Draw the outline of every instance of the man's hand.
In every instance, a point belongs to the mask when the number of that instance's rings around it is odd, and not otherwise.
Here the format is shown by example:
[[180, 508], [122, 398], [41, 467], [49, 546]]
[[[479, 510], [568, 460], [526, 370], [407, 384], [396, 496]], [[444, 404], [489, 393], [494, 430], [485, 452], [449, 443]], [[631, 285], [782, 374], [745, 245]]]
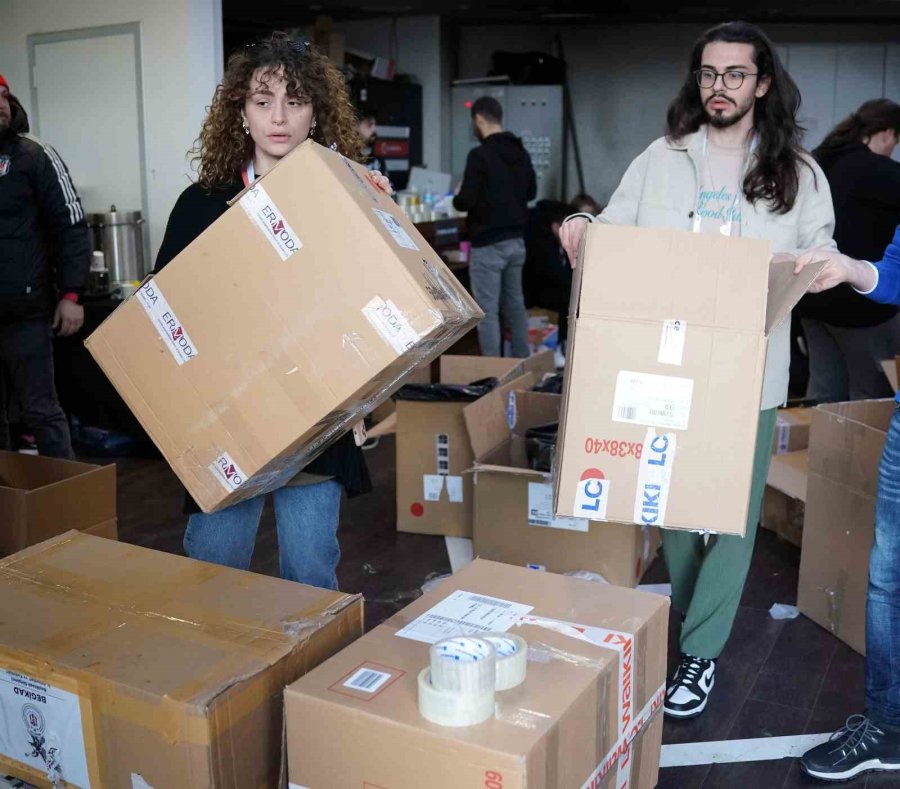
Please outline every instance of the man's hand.
[[578, 251], [583, 237], [589, 223], [587, 219], [583, 217], [578, 217], [566, 222], [561, 226], [559, 236], [560, 242], [568, 257], [573, 270], [576, 267]]
[[368, 171], [367, 175], [370, 182], [377, 188], [389, 195], [393, 195], [393, 188], [389, 179], [378, 171]]
[[874, 288], [877, 283], [877, 275], [869, 265], [836, 251], [828, 250], [812, 250], [805, 253], [798, 258], [793, 272], [798, 275], [807, 265], [823, 261], [827, 264], [808, 290], [812, 293], [817, 293], [833, 288], [842, 283], [848, 283], [857, 290], [865, 292]]
[[80, 330], [84, 322], [84, 310], [82, 306], [70, 300], [62, 299], [58, 304], [54, 316], [52, 326], [59, 336], [63, 337], [70, 336]]

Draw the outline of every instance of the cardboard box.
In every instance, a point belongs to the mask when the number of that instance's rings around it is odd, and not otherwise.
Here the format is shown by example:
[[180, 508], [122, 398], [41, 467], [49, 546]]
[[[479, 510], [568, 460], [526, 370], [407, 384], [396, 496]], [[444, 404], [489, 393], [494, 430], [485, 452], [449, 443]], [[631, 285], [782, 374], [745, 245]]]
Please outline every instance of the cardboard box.
[[805, 450], [809, 444], [809, 434], [813, 408], [788, 408], [778, 410], [775, 435], [773, 442], [773, 454], [777, 455]]
[[882, 368], [889, 383], [893, 390], [896, 392], [898, 388], [898, 378], [900, 378], [900, 356], [895, 356], [895, 357], [881, 362]]
[[579, 518], [553, 517], [551, 473], [530, 469], [524, 435], [529, 428], [558, 421], [560, 395], [523, 391], [496, 391], [465, 407], [464, 416], [475, 455], [474, 476], [474, 553], [481, 558], [558, 573], [581, 570], [597, 572], [611, 584], [630, 587], [636, 586], [658, 549], [660, 541], [659, 530], [630, 524], [607, 523]]
[[0, 452], [0, 558], [72, 529], [84, 531], [116, 518], [116, 468], [114, 464], [103, 467], [91, 464], [11, 452]]
[[809, 473], [798, 592], [798, 606], [801, 612], [831, 632], [859, 653], [865, 654], [866, 602], [869, 560], [873, 540], [878, 471], [887, 431], [896, 406], [893, 399], [830, 404], [817, 407], [813, 416], [809, 452]]
[[[463, 415], [467, 402], [419, 402], [397, 401], [396, 447], [397, 525], [398, 531], [471, 538], [473, 510], [471, 475], [463, 474], [473, 466], [474, 455]], [[521, 388], [530, 388], [543, 374], [554, 370], [553, 352], [544, 352], [526, 359], [447, 355], [440, 358], [439, 382], [446, 384], [466, 384], [486, 378], [499, 378], [503, 393]]]
[[[285, 697], [290, 784], [311, 789], [359, 789], [363, 787], [458, 789], [502, 786], [506, 789], [619, 788], [628, 775], [632, 789], [649, 789], [657, 784], [662, 728], [662, 705], [666, 667], [668, 599], [661, 596], [478, 560], [288, 688]], [[453, 728], [432, 724], [419, 715], [416, 677], [429, 662], [429, 641], [440, 637], [441, 628], [422, 625], [421, 618], [430, 611], [433, 624], [448, 620], [445, 632], [479, 632], [480, 627], [506, 629], [523, 637], [530, 645], [526, 682], [514, 689], [497, 694], [496, 717], [476, 726]], [[354, 677], [367, 668], [374, 672], [370, 693], [355, 689]], [[399, 637], [402, 631], [424, 641]]]
[[117, 519], [115, 518], [84, 530], [83, 533], [90, 535], [107, 539], [115, 540], [119, 540]]
[[777, 454], [771, 459], [763, 503], [760, 525], [797, 547], [801, 547], [804, 522], [808, 477], [809, 451], [804, 449], [800, 451]]
[[208, 513], [283, 485], [322, 451], [399, 388], [415, 368], [428, 363], [479, 321], [482, 312], [389, 196], [369, 184], [365, 168], [316, 143], [307, 140], [240, 195], [235, 204], [162, 271], [115, 311], [87, 341], [88, 348], [202, 509]]
[[3, 735], [0, 739], [0, 762], [10, 773], [47, 787], [55, 750], [66, 787], [131, 787], [273, 787], [279, 784], [282, 761], [283, 687], [348, 644], [362, 633], [362, 602], [359, 596], [327, 591], [70, 531], [0, 562], [0, 679]]
[[783, 322], [820, 270], [821, 263], [794, 277], [792, 260], [770, 264], [769, 242], [673, 231], [594, 224], [588, 227], [574, 282], [572, 330], [566, 368], [555, 498], [556, 514], [741, 535], [745, 532], [768, 335]]

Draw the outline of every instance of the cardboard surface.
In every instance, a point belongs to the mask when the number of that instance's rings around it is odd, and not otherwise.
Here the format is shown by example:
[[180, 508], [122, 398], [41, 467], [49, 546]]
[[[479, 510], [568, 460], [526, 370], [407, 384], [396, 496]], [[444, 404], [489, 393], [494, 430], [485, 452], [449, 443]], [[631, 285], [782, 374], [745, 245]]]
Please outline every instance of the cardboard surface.
[[874, 519], [879, 465], [887, 430], [896, 405], [892, 399], [822, 405], [815, 409], [810, 436], [808, 485], [798, 593], [798, 606], [801, 612], [831, 632], [861, 654], [865, 653], [865, 612], [869, 560], [874, 534]]
[[83, 530], [83, 533], [94, 536], [114, 540], [118, 540], [118, 523], [116, 517], [114, 519], [101, 523], [87, 529]]
[[504, 397], [502, 392], [493, 392], [464, 409], [464, 416], [476, 455], [474, 469], [474, 553], [481, 558], [558, 573], [581, 570], [599, 573], [611, 584], [630, 587], [637, 585], [658, 550], [660, 539], [658, 530], [643, 529], [637, 525], [552, 517], [552, 491], [551, 474], [529, 468], [524, 435], [529, 428], [557, 421], [561, 399], [559, 395], [513, 390]]
[[[282, 745], [282, 694], [284, 686], [351, 642], [362, 633], [362, 598], [324, 590], [71, 532], [0, 561], [0, 658], [0, 704], [11, 741], [7, 751], [0, 740], [0, 763], [17, 776], [46, 785], [47, 767], [38, 758], [27, 764], [8, 753], [25, 754], [30, 734], [45, 738], [46, 752], [57, 742], [63, 776], [69, 786], [132, 787], [136, 775], [151, 787], [272, 787], [278, 785]], [[16, 686], [24, 693], [5, 693]]]
[[767, 486], [765, 490], [760, 522], [760, 526], [777, 534], [780, 538], [797, 547], [802, 547], [802, 539], [805, 514], [805, 505], [803, 501], [791, 497], [781, 491], [771, 487]]
[[[649, 789], [657, 783], [662, 724], [662, 689], [665, 681], [668, 598], [477, 559], [470, 565], [289, 687], [285, 695], [290, 783], [310, 789], [359, 789], [365, 787], [456, 789], [492, 786], [538, 789], [591, 786], [606, 789], [621, 786], [627, 769], [633, 789]], [[529, 643], [528, 676], [520, 687], [497, 694], [496, 717], [476, 726], [452, 728], [432, 724], [420, 716], [417, 704], [417, 675], [428, 663], [428, 644], [397, 635], [422, 615], [456, 595], [480, 622], [497, 614]], [[387, 676], [373, 693], [359, 692], [346, 685], [358, 670], [368, 667]], [[617, 777], [616, 757], [606, 760], [623, 731], [637, 734], [620, 762], [623, 773]], [[521, 605], [541, 624], [511, 624], [517, 620]], [[498, 599], [517, 612], [508, 618], [487, 597]], [[581, 632], [566, 624], [588, 626]]]
[[599, 512], [607, 520], [742, 535], [745, 530], [768, 335], [785, 318], [820, 270], [817, 266], [794, 278], [789, 263], [770, 266], [769, 244], [756, 240], [596, 224], [588, 227], [573, 290], [573, 320], [568, 349], [555, 501], [558, 514], [578, 517]]
[[426, 365], [480, 320], [481, 311], [393, 200], [368, 182], [365, 168], [309, 140], [299, 146], [237, 198], [235, 204], [166, 267], [113, 313], [87, 340], [87, 347], [202, 509], [209, 512], [282, 486], [324, 449], [390, 396], [416, 368]]
[[104, 466], [10, 452], [0, 452], [0, 558], [72, 529], [83, 531], [114, 519], [116, 515], [116, 468], [114, 464]]
[[809, 450], [803, 450], [775, 456], [771, 459], [767, 479], [767, 486], [779, 491], [794, 499], [804, 502], [807, 500], [807, 493], [809, 466]]
[[[466, 472], [474, 463], [474, 453], [463, 415], [466, 402], [421, 402], [397, 401], [396, 444], [397, 525], [398, 531], [471, 538], [473, 514], [473, 480]], [[516, 388], [529, 388], [553, 367], [553, 352], [545, 352], [526, 359], [447, 355], [440, 358], [439, 383], [464, 384], [491, 377], [499, 379], [501, 384], [495, 392], [499, 397]]]
[[773, 454], [784, 454], [807, 449], [809, 442], [809, 434], [812, 417], [813, 409], [809, 408], [785, 408], [778, 411], [775, 434], [773, 441]]

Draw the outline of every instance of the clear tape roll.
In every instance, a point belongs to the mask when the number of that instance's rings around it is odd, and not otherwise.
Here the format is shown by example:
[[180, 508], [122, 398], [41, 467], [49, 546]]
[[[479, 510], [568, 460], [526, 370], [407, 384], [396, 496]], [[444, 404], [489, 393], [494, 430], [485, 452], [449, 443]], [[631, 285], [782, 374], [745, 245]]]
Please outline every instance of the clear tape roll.
[[430, 650], [431, 681], [435, 689], [458, 694], [481, 694], [495, 689], [496, 667], [496, 651], [493, 644], [480, 637], [460, 636], [442, 640], [433, 645]]
[[527, 642], [520, 636], [507, 633], [490, 633], [480, 637], [493, 645], [496, 653], [496, 677], [495, 686], [497, 691], [503, 691], [511, 689], [521, 684], [525, 681], [527, 670]]
[[442, 726], [457, 727], [476, 725], [493, 717], [495, 710], [495, 695], [493, 684], [489, 689], [479, 692], [456, 692], [438, 689], [432, 683], [432, 677], [430, 668], [425, 668], [418, 674], [418, 700], [420, 714], [429, 721]]

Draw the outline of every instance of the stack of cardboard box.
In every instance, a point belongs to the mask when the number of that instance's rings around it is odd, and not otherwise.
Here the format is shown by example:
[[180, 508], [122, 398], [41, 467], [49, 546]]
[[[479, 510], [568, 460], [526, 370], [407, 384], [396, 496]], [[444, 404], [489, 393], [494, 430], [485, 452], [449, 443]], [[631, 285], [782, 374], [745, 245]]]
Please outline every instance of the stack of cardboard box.
[[790, 408], [779, 411], [762, 512], [760, 525], [797, 547], [801, 547], [803, 530], [809, 459], [808, 447], [813, 408]]

